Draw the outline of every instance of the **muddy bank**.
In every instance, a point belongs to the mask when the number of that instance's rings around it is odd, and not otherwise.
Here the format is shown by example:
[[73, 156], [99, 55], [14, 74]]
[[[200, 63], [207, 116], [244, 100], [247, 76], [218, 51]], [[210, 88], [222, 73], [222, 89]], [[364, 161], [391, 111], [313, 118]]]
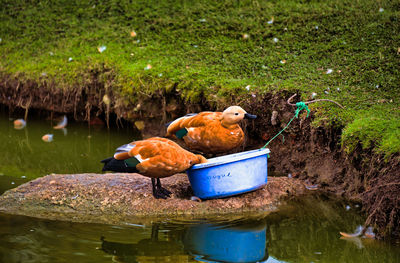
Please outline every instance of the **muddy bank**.
[[269, 178], [268, 184], [263, 188], [249, 193], [222, 199], [206, 200], [199, 202], [190, 200], [192, 193], [189, 182], [185, 173], [162, 179], [163, 186], [172, 191], [172, 197], [166, 200], [154, 198], [151, 193], [151, 180], [138, 174], [53, 174], [36, 179], [4, 193], [0, 198], [0, 212], [44, 218], [79, 222], [110, 223], [114, 224], [135, 223], [145, 219], [154, 221], [177, 217], [182, 218], [192, 218], [228, 215], [236, 215], [250, 212], [263, 214], [276, 210], [283, 198], [303, 194], [306, 190], [302, 182], [296, 179], [282, 178]]

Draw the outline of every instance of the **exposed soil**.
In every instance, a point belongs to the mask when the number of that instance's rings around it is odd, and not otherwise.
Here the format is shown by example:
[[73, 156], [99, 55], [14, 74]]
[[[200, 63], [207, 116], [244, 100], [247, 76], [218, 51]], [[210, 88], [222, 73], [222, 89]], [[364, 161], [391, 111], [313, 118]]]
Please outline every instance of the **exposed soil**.
[[192, 193], [186, 174], [178, 174], [174, 176], [162, 179], [163, 186], [173, 193], [172, 197], [165, 200], [154, 198], [151, 193], [151, 180], [138, 174], [53, 174], [36, 179], [4, 193], [0, 198], [0, 211], [8, 213], [45, 218], [82, 222], [111, 223], [115, 224], [134, 223], [145, 220], [158, 221], [166, 218], [183, 217], [189, 218], [194, 217], [199, 218], [212, 217], [216, 215], [236, 215], [249, 212], [263, 214], [276, 210], [283, 197], [303, 194], [306, 190], [301, 180], [285, 178], [270, 178], [268, 183], [264, 188], [244, 194], [222, 199], [207, 200], [200, 202], [190, 200]]
[[[348, 156], [342, 151], [339, 143], [342, 127], [331, 126], [313, 128], [310, 124], [313, 117], [312, 112], [309, 118], [305, 118], [305, 114], [294, 120], [283, 136], [277, 138], [269, 144], [271, 155], [269, 162], [269, 174], [297, 177], [310, 185], [318, 184], [320, 190], [327, 191], [346, 198], [362, 202], [367, 216], [366, 224], [374, 225], [379, 230], [378, 237], [400, 237], [400, 156], [396, 155], [389, 160], [384, 160], [382, 156], [360, 149]], [[11, 111], [23, 108], [26, 112], [30, 109], [47, 110], [41, 114], [66, 113], [77, 119], [89, 121], [97, 116], [109, 123], [111, 119], [118, 121], [122, 119], [129, 121], [144, 120], [146, 127], [143, 131], [143, 137], [162, 136], [165, 129], [164, 123], [189, 112], [198, 112], [202, 110], [212, 110], [216, 108], [203, 99], [198, 104], [183, 103], [179, 93], [174, 91], [167, 94], [163, 92], [149, 96], [142, 97], [137, 105], [128, 105], [122, 101], [129, 101], [120, 97], [110, 89], [104, 88], [104, 84], [98, 83], [95, 77], [82, 88], [70, 90], [56, 89], [54, 83], [20, 82], [7, 76], [1, 76], [0, 85], [0, 104], [6, 105]], [[236, 150], [253, 149], [261, 146], [281, 130], [292, 117], [295, 109], [285, 102], [292, 94], [283, 93], [277, 94], [257, 94], [239, 102], [234, 98], [226, 98], [225, 104], [240, 104], [250, 113], [259, 115], [256, 120], [242, 124], [248, 138], [244, 146]], [[111, 98], [111, 104], [107, 105], [102, 101], [105, 93]], [[216, 109], [221, 110], [227, 105], [219, 105]], [[229, 203], [228, 199], [223, 199], [221, 203]], [[136, 189], [133, 183], [131, 187]]]

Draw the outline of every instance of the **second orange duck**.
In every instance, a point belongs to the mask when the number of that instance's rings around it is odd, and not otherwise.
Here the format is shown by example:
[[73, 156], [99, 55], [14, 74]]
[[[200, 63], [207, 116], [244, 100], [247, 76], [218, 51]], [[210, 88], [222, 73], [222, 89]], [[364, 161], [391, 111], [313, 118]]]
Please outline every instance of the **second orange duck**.
[[175, 137], [179, 139], [183, 139], [189, 149], [213, 154], [227, 152], [241, 145], [244, 141], [244, 133], [238, 123], [244, 119], [254, 119], [258, 116], [249, 114], [239, 106], [230, 106], [222, 112], [203, 112], [196, 114], [190, 114], [177, 119], [168, 125], [166, 137]]

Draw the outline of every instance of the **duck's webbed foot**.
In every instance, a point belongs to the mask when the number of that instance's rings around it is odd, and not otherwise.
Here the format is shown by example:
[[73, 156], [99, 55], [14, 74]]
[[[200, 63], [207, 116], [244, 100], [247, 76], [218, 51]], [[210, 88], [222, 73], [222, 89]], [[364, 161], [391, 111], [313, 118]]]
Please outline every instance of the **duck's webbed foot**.
[[161, 184], [160, 180], [161, 179], [157, 178], [157, 183], [155, 182], [156, 180], [155, 178], [151, 178], [152, 182], [153, 196], [158, 199], [163, 198], [161, 199], [165, 199], [169, 198], [172, 193], [168, 190], [162, 187]]

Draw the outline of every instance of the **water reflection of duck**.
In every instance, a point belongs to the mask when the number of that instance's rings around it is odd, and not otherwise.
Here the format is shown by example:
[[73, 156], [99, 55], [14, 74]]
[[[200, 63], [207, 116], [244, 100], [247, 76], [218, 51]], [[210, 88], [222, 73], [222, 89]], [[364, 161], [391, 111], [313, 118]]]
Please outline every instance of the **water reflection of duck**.
[[168, 234], [168, 240], [159, 240], [159, 224], [152, 224], [151, 237], [143, 239], [136, 243], [123, 243], [106, 241], [104, 237], [101, 237], [102, 244], [101, 249], [105, 252], [114, 256], [113, 261], [120, 262], [141, 262], [139, 261], [149, 262], [148, 258], [155, 259], [151, 262], [164, 262], [169, 261], [171, 262], [182, 261], [178, 259], [185, 259], [184, 261], [187, 262], [188, 256], [184, 251], [184, 247], [181, 241], [170, 234]]
[[166, 137], [175, 137], [179, 139], [183, 139], [188, 148], [192, 150], [197, 150], [206, 153], [212, 153], [212, 154], [230, 151], [241, 145], [244, 141], [244, 134], [238, 123], [244, 119], [253, 119], [257, 116], [249, 114], [239, 106], [232, 106], [221, 112], [203, 112], [196, 114], [190, 114], [177, 119], [169, 124], [167, 130]]
[[151, 178], [152, 182], [153, 195], [157, 198], [166, 198], [170, 196], [171, 192], [161, 186], [160, 178], [167, 177], [186, 170], [195, 164], [207, 162], [207, 161], [203, 156], [194, 154], [182, 148], [174, 142], [164, 138], [154, 137], [145, 140], [137, 141], [119, 147], [113, 157], [100, 161], [104, 164], [103, 171], [126, 172], [137, 172], [143, 175]]

